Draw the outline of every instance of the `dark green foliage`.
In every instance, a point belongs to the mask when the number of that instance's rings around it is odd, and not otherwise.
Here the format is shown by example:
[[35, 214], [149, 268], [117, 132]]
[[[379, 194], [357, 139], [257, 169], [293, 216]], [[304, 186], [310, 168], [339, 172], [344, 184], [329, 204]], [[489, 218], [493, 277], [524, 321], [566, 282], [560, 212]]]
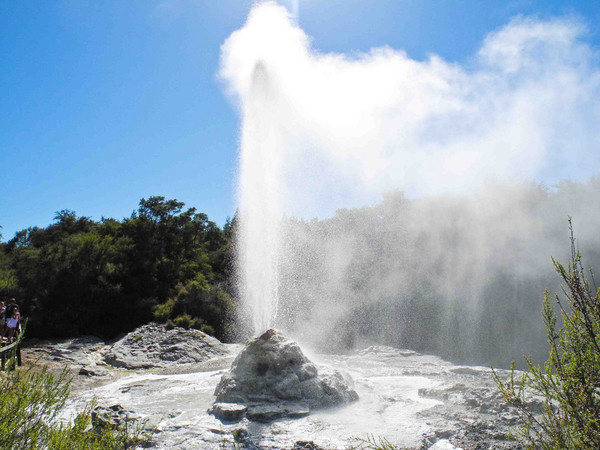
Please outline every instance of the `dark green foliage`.
[[[0, 244], [0, 294], [4, 298], [17, 297], [24, 315], [30, 317], [30, 335], [36, 337], [69, 336], [90, 334], [108, 339], [152, 320], [155, 307], [178, 295], [179, 288], [200, 279], [207, 290], [225, 295], [219, 288], [227, 289], [231, 256], [230, 235], [193, 208], [184, 209], [184, 203], [158, 196], [140, 200], [139, 209], [128, 218], [121, 221], [103, 218], [99, 223], [85, 217], [77, 217], [74, 212], [63, 210], [55, 215], [55, 223], [45, 228], [30, 228], [19, 232], [7, 244]], [[209, 316], [195, 315], [196, 321], [208, 324], [223, 322], [223, 318], [215, 319], [211, 308], [204, 308], [201, 312]], [[221, 308], [216, 314], [228, 312]], [[201, 314], [193, 310], [189, 314]]]
[[[557, 318], [547, 291], [544, 299], [543, 316], [550, 348], [549, 357], [542, 367], [527, 360], [528, 369], [519, 379], [513, 370], [508, 382], [504, 382], [496, 375], [497, 384], [505, 399], [519, 410], [524, 423], [515, 436], [530, 448], [559, 449], [600, 448], [600, 289], [592, 286], [584, 271], [580, 254], [577, 249], [571, 232], [572, 256], [567, 268], [553, 259], [556, 270], [564, 282], [562, 299], [556, 293], [554, 298], [560, 310], [562, 326], [557, 327]], [[537, 416], [526, 400], [531, 395], [541, 396], [544, 401], [544, 413]]]
[[212, 335], [223, 341], [229, 341], [233, 335], [233, 321], [235, 306], [229, 294], [222, 290], [209, 285], [204, 278], [198, 277], [184, 286], [180, 286], [175, 296], [169, 299], [164, 303], [157, 305], [154, 311], [156, 320], [166, 322], [169, 327], [174, 326], [186, 328], [195, 328]]
[[6, 250], [6, 244], [0, 243], [0, 298], [10, 298], [17, 294], [18, 284], [15, 273], [11, 266], [11, 260]]

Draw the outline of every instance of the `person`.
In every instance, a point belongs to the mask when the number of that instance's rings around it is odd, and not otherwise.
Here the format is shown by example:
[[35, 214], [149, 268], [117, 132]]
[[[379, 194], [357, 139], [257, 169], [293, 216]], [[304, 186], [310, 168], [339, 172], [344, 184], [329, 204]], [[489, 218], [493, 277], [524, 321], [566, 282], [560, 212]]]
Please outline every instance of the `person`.
[[12, 315], [8, 318], [6, 322], [6, 326], [5, 335], [7, 335], [8, 341], [9, 343], [12, 342], [14, 336], [17, 330], [20, 326], [20, 315], [19, 311], [17, 307], [12, 307]]
[[6, 308], [5, 303], [4, 301], [0, 301], [0, 336], [4, 336], [5, 331], [6, 313]]
[[6, 320], [7, 319], [12, 316], [12, 311], [15, 307], [18, 311], [19, 309], [19, 307], [17, 303], [16, 302], [15, 298], [11, 298], [9, 301], [8, 307], [7, 305], [6, 308], [5, 312], [6, 316]]

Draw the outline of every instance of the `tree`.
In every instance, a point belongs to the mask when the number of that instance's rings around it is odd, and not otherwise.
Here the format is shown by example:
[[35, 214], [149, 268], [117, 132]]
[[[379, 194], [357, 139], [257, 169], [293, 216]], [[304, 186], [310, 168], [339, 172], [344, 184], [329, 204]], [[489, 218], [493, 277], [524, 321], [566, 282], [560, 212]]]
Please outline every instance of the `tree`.
[[[18, 232], [7, 244], [0, 244], [0, 295], [18, 297], [23, 315], [30, 317], [30, 335], [36, 337], [49, 337], [91, 334], [108, 339], [152, 320], [155, 307], [171, 298], [179, 297], [180, 287], [185, 285], [194, 294], [183, 298], [173, 320], [180, 315], [193, 314], [198, 324], [205, 324], [205, 329], [220, 333], [226, 320], [218, 314], [229, 314], [228, 296], [222, 291], [228, 280], [228, 259], [229, 237], [206, 214], [198, 213], [195, 208], [184, 209], [184, 203], [158, 195], [140, 201], [139, 207], [130, 218], [120, 221], [104, 217], [99, 223], [85, 217], [78, 217], [74, 211], [63, 210], [56, 213], [53, 224], [45, 228], [32, 227]], [[202, 289], [196, 293], [192, 286], [200, 280]]]
[[[543, 306], [543, 317], [550, 349], [548, 360], [542, 366], [534, 365], [530, 359], [526, 360], [528, 368], [519, 379], [514, 370], [514, 362], [510, 378], [506, 383], [495, 373], [495, 378], [501, 393], [510, 404], [516, 407], [524, 422], [516, 434], [517, 438], [530, 448], [557, 449], [600, 448], [600, 290], [586, 278], [580, 254], [576, 247], [570, 219], [569, 224], [571, 232], [571, 258], [567, 268], [553, 258], [554, 267], [564, 282], [562, 299], [557, 293], [554, 297], [560, 311], [562, 325], [557, 328], [557, 317], [546, 290]], [[531, 395], [543, 397], [544, 409], [543, 414], [537, 414], [529, 400]]]
[[159, 302], [163, 302], [171, 295], [178, 284], [187, 282], [200, 273], [210, 281], [214, 281], [215, 275], [212, 270], [210, 254], [218, 251], [218, 247], [223, 244], [220, 239], [222, 232], [205, 214], [197, 213], [195, 208], [183, 209], [184, 203], [173, 200], [166, 200], [161, 196], [154, 196], [147, 199], [141, 199], [139, 210], [123, 223], [122, 233], [130, 239], [133, 245], [127, 264], [131, 271], [129, 279], [124, 282], [125, 291], [134, 292], [144, 298], [153, 298]]
[[11, 266], [12, 260], [6, 249], [7, 245], [3, 243], [0, 243], [0, 298], [7, 298], [15, 295], [18, 288], [17, 278], [16, 277], [14, 271]]

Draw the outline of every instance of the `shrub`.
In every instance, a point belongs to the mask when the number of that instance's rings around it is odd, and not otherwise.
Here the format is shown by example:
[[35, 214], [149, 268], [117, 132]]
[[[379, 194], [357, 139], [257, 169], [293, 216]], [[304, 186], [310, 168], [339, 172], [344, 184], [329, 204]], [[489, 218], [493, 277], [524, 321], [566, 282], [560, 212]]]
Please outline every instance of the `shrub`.
[[15, 370], [0, 374], [0, 387], [2, 394], [0, 398], [0, 449], [15, 449], [19, 448], [38, 449], [44, 448], [59, 449], [126, 449], [135, 447], [148, 441], [148, 436], [142, 436], [140, 428], [134, 428], [133, 432], [121, 428], [96, 430], [90, 427], [93, 404], [89, 404], [72, 422], [64, 423], [59, 420], [70, 392], [71, 379], [66, 369], [56, 376], [44, 367], [37, 372], [32, 368]]
[[[564, 283], [562, 299], [558, 294], [553, 295], [561, 314], [562, 325], [557, 328], [557, 317], [546, 290], [542, 313], [550, 347], [549, 356], [543, 366], [534, 365], [530, 359], [526, 360], [528, 368], [521, 377], [515, 377], [514, 362], [508, 382], [503, 382], [495, 372], [496, 382], [504, 398], [517, 409], [523, 420], [523, 424], [514, 436], [529, 448], [553, 449], [600, 448], [600, 289], [591, 285], [584, 271], [580, 254], [576, 248], [570, 219], [568, 220], [571, 233], [571, 259], [567, 267], [553, 259], [554, 266]], [[537, 415], [525, 398], [532, 395], [543, 397], [545, 411]]]
[[216, 334], [214, 328], [210, 325], [206, 324], [202, 324], [198, 327], [197, 327], [199, 330], [206, 334], [213, 336]]
[[161, 322], [166, 321], [171, 315], [175, 306], [176, 302], [176, 298], [171, 298], [164, 303], [156, 305], [153, 310], [153, 314], [155, 319]]
[[175, 296], [154, 307], [154, 318], [159, 322], [165, 323], [168, 329], [175, 327], [194, 328], [216, 337], [221, 340], [226, 341], [233, 335], [235, 308], [232, 298], [224, 291], [218, 288], [209, 286], [204, 278], [200, 276], [184, 285], [179, 285]]
[[192, 318], [189, 314], [183, 314], [183, 315], [176, 317], [173, 321], [174, 325], [177, 327], [181, 327], [187, 330], [188, 329], [193, 325], [195, 321]]

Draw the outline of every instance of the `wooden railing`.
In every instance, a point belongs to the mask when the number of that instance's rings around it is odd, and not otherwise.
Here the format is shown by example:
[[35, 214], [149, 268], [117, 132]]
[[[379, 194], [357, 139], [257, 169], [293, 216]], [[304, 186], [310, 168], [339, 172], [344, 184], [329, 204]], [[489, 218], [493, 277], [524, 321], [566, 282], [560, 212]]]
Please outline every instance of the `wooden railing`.
[[8, 360], [13, 352], [16, 360], [16, 364], [21, 367], [21, 336], [18, 336], [15, 341], [9, 344], [0, 346], [0, 360], [1, 370], [4, 370], [7, 358]]

